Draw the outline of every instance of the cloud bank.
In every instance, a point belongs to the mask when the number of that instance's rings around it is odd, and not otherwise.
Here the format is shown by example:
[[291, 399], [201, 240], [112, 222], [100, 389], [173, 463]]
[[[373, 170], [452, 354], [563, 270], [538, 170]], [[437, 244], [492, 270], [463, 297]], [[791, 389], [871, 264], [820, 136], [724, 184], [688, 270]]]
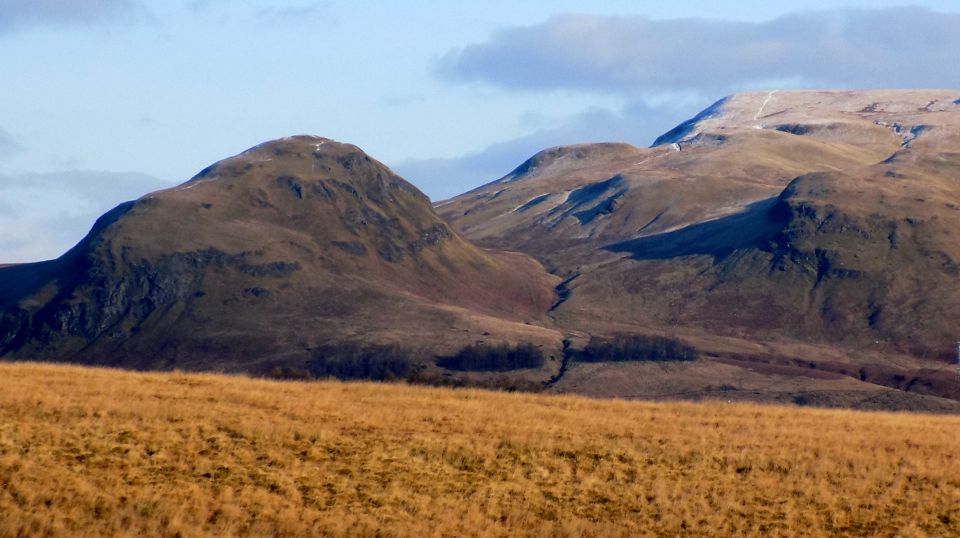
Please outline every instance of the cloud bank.
[[89, 24], [115, 19], [126, 19], [131, 20], [146, 13], [139, 0], [0, 0], [0, 32], [9, 31], [23, 27], [40, 24]]
[[535, 25], [506, 28], [496, 32], [485, 41], [448, 51], [434, 63], [434, 73], [442, 79], [457, 83], [480, 83], [511, 91], [538, 92], [571, 91], [619, 96], [628, 104], [621, 110], [592, 110], [562, 120], [561, 124], [457, 158], [417, 160], [397, 164], [396, 169], [438, 201], [500, 177], [539, 150], [555, 145], [605, 141], [623, 141], [643, 146], [722, 96], [743, 90], [821, 88], [960, 88], [960, 15], [939, 13], [919, 6], [882, 9], [848, 9], [794, 13], [760, 23], [698, 18], [656, 20], [641, 16], [561, 15]]
[[669, 104], [653, 107], [638, 101], [631, 103], [617, 111], [595, 108], [569, 117], [557, 118], [529, 135], [491, 145], [480, 151], [453, 158], [409, 160], [392, 166], [398, 173], [415, 184], [435, 201], [446, 199], [503, 176], [535, 153], [552, 146], [591, 142], [619, 141], [646, 147], [656, 136], [670, 129], [690, 111], [684, 106]]
[[918, 6], [875, 10], [853, 9], [792, 14], [764, 22], [741, 22], [691, 18], [687, 19], [655, 20], [640, 16], [563, 15], [534, 26], [508, 28], [495, 33], [488, 41], [453, 50], [441, 57], [435, 69], [442, 78], [457, 81], [479, 81], [510, 89], [539, 90], [567, 89], [622, 93], [694, 91], [710, 96], [764, 86], [797, 87], [960, 87], [960, 62], [956, 61], [960, 44], [960, 15], [939, 13]]

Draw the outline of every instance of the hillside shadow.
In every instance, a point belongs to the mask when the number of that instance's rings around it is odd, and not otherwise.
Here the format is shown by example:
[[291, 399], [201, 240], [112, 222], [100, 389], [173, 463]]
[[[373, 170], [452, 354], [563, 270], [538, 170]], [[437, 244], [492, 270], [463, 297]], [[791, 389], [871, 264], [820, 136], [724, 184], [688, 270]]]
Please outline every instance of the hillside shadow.
[[644, 260], [668, 259], [677, 257], [693, 255], [709, 255], [721, 260], [736, 250], [751, 248], [766, 249], [781, 227], [783, 220], [778, 214], [777, 207], [778, 197], [773, 197], [749, 204], [739, 213], [706, 222], [695, 224], [676, 230], [630, 240], [605, 246], [603, 249], [614, 252], [628, 252], [633, 259]]

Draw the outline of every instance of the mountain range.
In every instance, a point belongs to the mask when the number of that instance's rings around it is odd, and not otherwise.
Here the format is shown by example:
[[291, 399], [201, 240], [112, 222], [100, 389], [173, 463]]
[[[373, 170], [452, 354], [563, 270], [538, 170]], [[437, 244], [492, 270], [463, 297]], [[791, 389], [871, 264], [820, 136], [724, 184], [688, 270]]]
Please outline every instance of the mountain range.
[[[435, 203], [357, 147], [318, 137], [299, 136], [268, 142], [211, 166], [181, 186], [147, 195], [104, 214], [83, 242], [55, 261], [0, 267], [0, 357], [68, 361], [146, 369], [219, 370], [264, 373], [274, 370], [305, 371], [333, 349], [399, 349], [429, 378], [461, 383], [496, 377], [530, 382], [550, 391], [635, 398], [716, 398], [872, 408], [960, 411], [960, 390], [952, 367], [960, 299], [960, 91], [774, 91], [730, 95], [658, 138], [650, 149], [614, 143], [562, 146], [541, 151], [504, 177], [452, 199]], [[697, 349], [696, 361], [584, 361], [577, 354], [594, 342], [628, 335], [662, 338]], [[524, 344], [538, 348], [544, 359], [529, 367], [492, 373], [462, 373], [443, 360], [469, 349]]]

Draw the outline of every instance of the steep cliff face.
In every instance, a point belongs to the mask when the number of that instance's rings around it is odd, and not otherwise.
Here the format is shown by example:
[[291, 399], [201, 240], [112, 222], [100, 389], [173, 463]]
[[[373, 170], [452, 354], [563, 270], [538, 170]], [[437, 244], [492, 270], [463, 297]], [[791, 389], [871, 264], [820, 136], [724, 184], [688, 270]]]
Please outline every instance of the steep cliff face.
[[[837, 173], [817, 174], [797, 179], [782, 195], [790, 216], [775, 244], [772, 274], [799, 274], [805, 278], [810, 314], [799, 327], [807, 326], [808, 332], [827, 331], [836, 339], [884, 340], [902, 349], [923, 355], [948, 354], [956, 335], [955, 323], [960, 317], [960, 249], [955, 236], [960, 217], [954, 202], [960, 193], [953, 178], [927, 173], [912, 164], [891, 168], [886, 165], [854, 175]], [[822, 328], [811, 322], [818, 319]]]
[[185, 184], [122, 205], [101, 218], [86, 239], [59, 260], [0, 269], [3, 330], [0, 334], [0, 354], [25, 358], [78, 360], [148, 367], [217, 367], [243, 370], [264, 363], [298, 363], [316, 346], [343, 341], [392, 342], [442, 350], [473, 342], [473, 331], [511, 340], [526, 339], [549, 343], [557, 337], [551, 331], [523, 323], [540, 319], [553, 300], [553, 278], [526, 256], [482, 250], [466, 242], [435, 214], [424, 194], [355, 147], [316, 137], [294, 137], [264, 144], [211, 166]]

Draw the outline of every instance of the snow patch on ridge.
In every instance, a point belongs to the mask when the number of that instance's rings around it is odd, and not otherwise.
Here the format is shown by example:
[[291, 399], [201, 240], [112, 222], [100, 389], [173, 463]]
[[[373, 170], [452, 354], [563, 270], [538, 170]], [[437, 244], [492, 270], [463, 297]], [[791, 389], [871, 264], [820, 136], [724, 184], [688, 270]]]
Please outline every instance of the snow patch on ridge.
[[719, 116], [724, 104], [731, 98], [729, 97], [724, 97], [702, 111], [692, 118], [684, 122], [657, 138], [651, 146], [652, 147], [679, 142], [681, 142], [690, 135], [701, 121]]
[[780, 90], [771, 90], [768, 94], [758, 110], [754, 116], [753, 120], [758, 121], [762, 114], [764, 110], [771, 100], [774, 94]]
[[553, 193], [546, 193], [534, 197], [523, 203], [514, 208], [511, 212], [514, 213], [520, 212], [524, 212], [533, 207], [541, 203], [547, 199]]

